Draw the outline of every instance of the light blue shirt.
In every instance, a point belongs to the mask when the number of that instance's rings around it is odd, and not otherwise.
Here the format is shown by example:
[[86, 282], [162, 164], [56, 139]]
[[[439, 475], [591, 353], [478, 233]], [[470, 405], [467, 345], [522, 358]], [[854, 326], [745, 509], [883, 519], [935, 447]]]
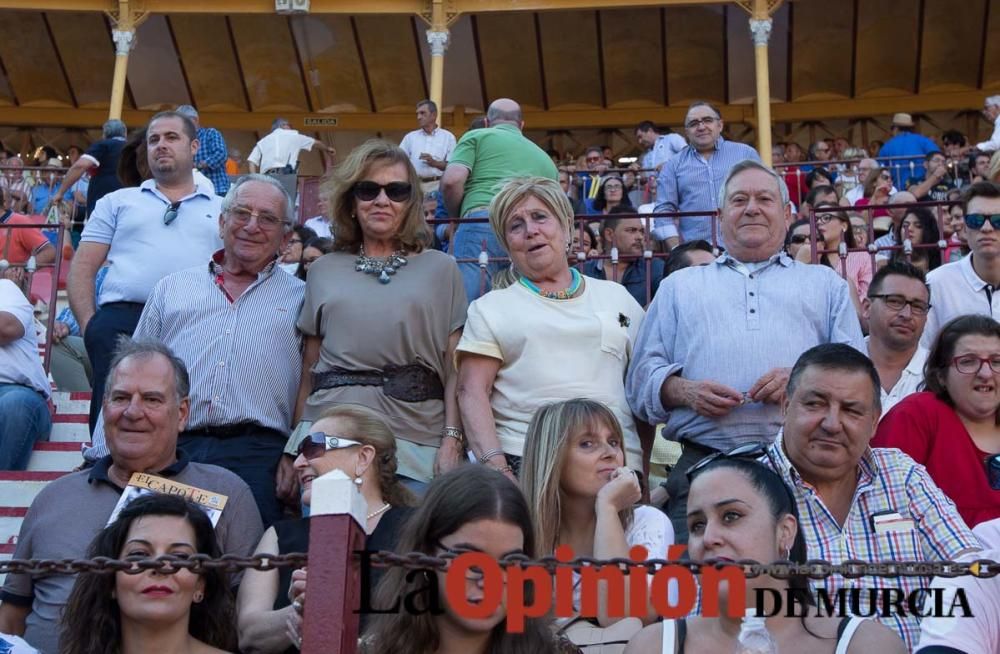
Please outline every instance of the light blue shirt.
[[[748, 159], [760, 162], [760, 157], [755, 149], [743, 143], [727, 141], [720, 137], [713, 155], [707, 160], [692, 147], [687, 146], [665, 164], [658, 178], [656, 212], [683, 212], [702, 211], [707, 215], [680, 218], [680, 234], [684, 242], [703, 238], [711, 243], [711, 216], [718, 207], [718, 194], [730, 170], [735, 164]], [[655, 239], [662, 240], [669, 235], [669, 218], [655, 218], [652, 233]]]
[[743, 264], [724, 254], [712, 264], [680, 270], [664, 279], [651, 303], [636, 342], [635, 353], [626, 378], [626, 396], [634, 414], [650, 424], [665, 423], [663, 437], [676, 441], [684, 439], [709, 447], [724, 450], [746, 442], [771, 442], [782, 422], [780, 405], [751, 402], [738, 407], [722, 418], [703, 417], [686, 407], [664, 409], [659, 392], [668, 376], [679, 373], [687, 380], [712, 380], [745, 394], [760, 377], [773, 368], [790, 368], [804, 351], [818, 344], [834, 342], [846, 343], [865, 353], [865, 343], [846, 282], [827, 266], [802, 264], [781, 253], [760, 264]]
[[[682, 135], [674, 133], [669, 133], [658, 136], [652, 147], [643, 155], [642, 164], [642, 169], [651, 170], [664, 163], [683, 150], [687, 146], [687, 142]], [[653, 175], [658, 173], [651, 172]]]
[[150, 179], [138, 187], [121, 189], [105, 196], [98, 201], [81, 237], [81, 241], [99, 243], [110, 246], [107, 257], [109, 269], [98, 299], [99, 306], [111, 302], [128, 302], [145, 303], [156, 283], [169, 274], [204, 263], [222, 246], [218, 222], [221, 211], [221, 201], [210, 182], [202, 181], [191, 194], [182, 199], [176, 219], [169, 225], [164, 225], [163, 218], [171, 202], [156, 187], [155, 180]]

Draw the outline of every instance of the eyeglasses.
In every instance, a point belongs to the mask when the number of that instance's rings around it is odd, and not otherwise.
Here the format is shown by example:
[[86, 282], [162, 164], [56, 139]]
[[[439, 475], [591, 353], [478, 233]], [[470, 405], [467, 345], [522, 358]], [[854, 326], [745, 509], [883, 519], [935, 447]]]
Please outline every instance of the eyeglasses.
[[847, 219], [838, 214], [823, 214], [816, 217], [816, 223], [822, 225], [827, 224], [835, 220], [845, 220]]
[[777, 469], [768, 451], [766, 445], [759, 443], [749, 443], [737, 447], [725, 452], [715, 452], [703, 458], [687, 469], [686, 473], [686, 477], [690, 483], [694, 474], [698, 471], [706, 467], [714, 461], [724, 458], [733, 458], [747, 460], [756, 460], [762, 456], [766, 456], [773, 466]]
[[931, 304], [920, 300], [908, 300], [905, 296], [896, 294], [874, 294], [867, 296], [871, 299], [881, 299], [886, 305], [890, 309], [896, 312], [902, 311], [908, 304], [913, 314], [918, 315], [926, 315], [931, 307]]
[[1000, 230], [1000, 214], [992, 214], [970, 213], [971, 214], [966, 214], [964, 219], [967, 226], [973, 229], [978, 230], [982, 228], [988, 220], [995, 231], [996, 230]]
[[702, 125], [710, 127], [716, 123], [719, 119], [715, 117], [709, 116], [699, 119], [693, 119], [685, 123], [685, 127], [692, 130], [697, 128]]
[[1000, 355], [993, 355], [989, 357], [980, 357], [973, 354], [968, 354], [953, 358], [951, 362], [958, 372], [962, 374], [973, 375], [978, 374], [984, 365], [988, 365], [992, 372], [996, 373], [1000, 373]]
[[179, 209], [181, 205], [180, 201], [169, 204], [163, 216], [163, 224], [168, 227], [178, 217]]
[[363, 201], [374, 201], [380, 194], [384, 190], [388, 199], [395, 202], [403, 202], [409, 200], [412, 194], [412, 187], [410, 183], [406, 182], [391, 182], [385, 185], [379, 184], [373, 181], [358, 181], [353, 187], [352, 192], [357, 199]]
[[286, 222], [271, 213], [255, 212], [248, 208], [239, 206], [235, 206], [227, 210], [228, 215], [234, 224], [242, 226], [249, 224], [255, 215], [258, 227], [265, 230], [273, 230]]
[[584, 160], [588, 163], [596, 163], [602, 160], [601, 159], [600, 157], [588, 157]]
[[303, 456], [308, 460], [312, 460], [321, 456], [330, 450], [340, 449], [356, 445], [364, 445], [359, 441], [350, 439], [334, 435], [329, 435], [323, 432], [314, 432], [307, 435], [304, 440], [300, 443], [297, 450], [297, 454]]
[[893, 179], [892, 178], [891, 174], [887, 173], [880, 173], [879, 178], [880, 179], [887, 181], [891, 181]]
[[797, 244], [803, 244], [810, 238], [806, 235], [792, 235], [790, 238], [790, 243]]

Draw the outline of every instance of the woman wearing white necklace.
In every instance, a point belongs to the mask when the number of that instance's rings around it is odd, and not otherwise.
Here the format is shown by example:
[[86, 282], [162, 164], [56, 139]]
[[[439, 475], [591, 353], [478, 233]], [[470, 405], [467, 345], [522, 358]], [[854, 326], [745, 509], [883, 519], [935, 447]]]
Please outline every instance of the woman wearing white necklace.
[[[329, 410], [312, 425], [312, 433], [302, 442], [294, 465], [303, 489], [302, 501], [307, 507], [311, 501], [311, 485], [314, 478], [336, 469], [353, 478], [368, 506], [366, 550], [394, 550], [401, 525], [412, 509], [416, 499], [396, 478], [396, 441], [385, 422], [371, 410], [358, 406], [342, 405]], [[289, 597], [290, 587], [294, 586], [291, 595], [298, 601], [305, 588], [305, 571], [280, 570], [265, 571], [248, 570], [242, 581], [237, 603], [239, 636], [242, 648], [265, 654], [297, 651], [297, 643], [292, 643], [286, 631], [286, 622], [295, 608]], [[302, 518], [279, 522], [266, 531], [255, 552], [283, 554], [308, 551], [309, 519]], [[372, 587], [377, 583], [383, 571], [376, 570], [372, 578]]]
[[290, 458], [312, 422], [327, 408], [346, 403], [367, 406], [383, 414], [397, 440], [400, 474], [418, 486], [432, 477], [439, 456], [459, 457], [454, 449], [439, 450], [442, 441], [455, 442], [463, 438], [454, 391], [453, 356], [465, 319], [467, 303], [457, 263], [446, 254], [424, 247], [432, 241], [423, 215], [420, 182], [407, 155], [392, 143], [374, 140], [362, 144], [336, 169], [323, 191], [328, 198], [334, 233], [334, 251], [317, 259], [310, 267], [303, 306], [297, 325], [304, 336], [302, 373], [295, 418], [298, 423], [278, 475], [279, 488], [287, 498], [294, 484]]
[[635, 422], [625, 398], [624, 379], [634, 341], [644, 316], [642, 308], [621, 284], [586, 277], [568, 266], [566, 251], [571, 239], [573, 210], [557, 182], [542, 178], [513, 179], [496, 195], [490, 206], [490, 224], [513, 262], [508, 274], [494, 282], [494, 290], [472, 303], [457, 353], [459, 407], [470, 447], [478, 460], [514, 477], [523, 451], [525, 434], [535, 410], [547, 403], [581, 397], [592, 399], [607, 405], [624, 429], [628, 466], [642, 471], [644, 458]]

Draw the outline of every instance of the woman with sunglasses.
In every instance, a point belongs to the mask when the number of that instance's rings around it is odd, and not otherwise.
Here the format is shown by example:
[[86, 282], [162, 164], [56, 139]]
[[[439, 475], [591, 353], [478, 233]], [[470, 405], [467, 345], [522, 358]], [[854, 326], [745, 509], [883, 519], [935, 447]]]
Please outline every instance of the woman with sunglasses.
[[[453, 355], [465, 321], [467, 303], [458, 267], [453, 258], [428, 246], [433, 242], [423, 214], [419, 179], [405, 151], [385, 141], [371, 140], [357, 147], [334, 171], [326, 189], [334, 233], [333, 252], [317, 260], [310, 269], [298, 326], [304, 335], [302, 375], [295, 418], [300, 421], [285, 452], [291, 455], [310, 424], [327, 408], [343, 403], [366, 405], [385, 417], [398, 442], [399, 473], [417, 488], [429, 480], [437, 468], [453, 465], [461, 458], [463, 434], [454, 390]], [[279, 485], [287, 497], [292, 486], [291, 458], [286, 456], [279, 473]]]
[[[641, 488], [636, 473], [625, 466], [625, 447], [621, 428], [614, 414], [601, 403], [586, 399], [574, 399], [544, 406], [537, 411], [528, 429], [521, 475], [523, 489], [531, 509], [537, 543], [542, 555], [552, 555], [558, 545], [570, 545], [576, 557], [628, 558], [630, 547], [641, 545], [647, 549], [649, 558], [667, 558], [667, 548], [674, 542], [673, 528], [667, 516], [656, 508], [636, 505], [641, 496]], [[598, 605], [598, 623], [606, 628], [620, 619], [607, 616], [607, 596], [602, 596]], [[655, 610], [647, 605], [646, 623], [652, 622], [656, 616]], [[574, 606], [580, 609], [579, 584], [574, 589]]]
[[[896, 241], [901, 244], [908, 239], [913, 247], [909, 259], [912, 264], [926, 273], [940, 266], [942, 257], [938, 244], [940, 237], [937, 221], [929, 210], [922, 208], [907, 209], [904, 219], [893, 229]], [[892, 260], [906, 260], [907, 256], [903, 250], [893, 251]], [[934, 246], [932, 247], [917, 247], [919, 246]]]
[[[406, 523], [399, 540], [399, 552], [417, 552], [434, 556], [474, 551], [499, 559], [507, 555], [525, 555], [532, 558], [537, 554], [530, 514], [523, 495], [513, 482], [484, 466], [462, 466], [432, 481], [421, 505]], [[403, 611], [373, 615], [363, 633], [360, 651], [364, 654], [435, 654], [449, 652], [465, 654], [554, 654], [561, 650], [544, 618], [526, 618], [522, 633], [514, 633], [507, 629], [504, 597], [491, 614], [483, 618], [469, 618], [458, 613], [450, 604], [445, 588], [445, 573], [441, 571], [412, 572], [400, 566], [387, 569], [375, 591], [374, 606], [393, 606], [402, 597], [428, 588], [438, 591], [437, 604], [443, 611], [415, 613]], [[478, 603], [484, 599], [484, 577], [469, 569], [464, 587], [467, 603]], [[532, 603], [530, 586], [524, 604]]]
[[[312, 480], [333, 470], [339, 470], [354, 480], [368, 505], [366, 549], [370, 551], [395, 551], [401, 525], [411, 512], [415, 497], [396, 479], [396, 441], [385, 422], [372, 411], [363, 407], [342, 405], [326, 411], [312, 426], [312, 431], [300, 443], [294, 465], [302, 486], [302, 504], [310, 506]], [[240, 646], [244, 651], [265, 654], [298, 651], [286, 628], [286, 624], [296, 607], [289, 597], [290, 591], [300, 607], [304, 597], [306, 582], [305, 570], [292, 572], [290, 568], [266, 571], [246, 570], [238, 596], [238, 621]], [[310, 520], [306, 517], [277, 523], [266, 531], [257, 548], [256, 553], [283, 554], [308, 551]], [[380, 577], [383, 569], [375, 569], [371, 578], [374, 585]]]
[[864, 182], [862, 197], [855, 202], [855, 207], [876, 206], [880, 207], [864, 213], [870, 221], [877, 217], [890, 215], [884, 205], [888, 204], [893, 187], [892, 172], [887, 168], [878, 167], [870, 171]]
[[871, 446], [899, 448], [925, 467], [933, 479], [955, 503], [959, 512], [969, 527], [1000, 516], [1000, 323], [986, 316], [968, 315], [953, 319], [942, 328], [930, 351], [925, 367], [925, 391], [905, 397], [883, 417]]
[[[865, 297], [873, 276], [871, 257], [866, 252], [852, 251], [857, 249], [854, 232], [851, 227], [848, 214], [837, 205], [827, 202], [820, 202], [814, 209], [818, 235], [818, 250], [827, 252], [818, 254], [819, 261], [813, 262], [811, 246], [800, 247], [795, 258], [804, 263], [818, 263], [832, 268], [849, 282], [850, 294], [860, 318], [861, 314], [860, 297]], [[846, 258], [842, 259], [840, 253], [842, 248], [846, 248]]]
[[[218, 569], [197, 573], [182, 569], [172, 573], [148, 570], [133, 575], [122, 571], [113, 573], [86, 572], [79, 575], [64, 611], [60, 652], [64, 654], [143, 654], [153, 652], [184, 652], [192, 654], [218, 654], [236, 649], [232, 596], [226, 574]], [[123, 509], [114, 522], [104, 528], [91, 543], [87, 557], [152, 559], [167, 555], [183, 559], [202, 553], [216, 559], [221, 555], [211, 520], [201, 509], [178, 496], [154, 493], [136, 498]]]
[[[686, 507], [689, 532], [688, 550], [692, 560], [736, 561], [749, 559], [764, 563], [780, 560], [805, 563], [807, 551], [795, 502], [789, 489], [777, 474], [763, 465], [747, 458], [764, 453], [762, 448], [753, 451], [712, 456], [693, 466], [688, 473], [691, 485]], [[891, 654], [907, 652], [900, 637], [887, 627], [871, 620], [853, 617], [840, 619], [819, 614], [813, 601], [804, 617], [789, 616], [784, 609], [765, 619], [765, 627], [779, 652], [809, 652], [813, 654], [865, 654], [872, 652]], [[749, 651], [738, 646], [742, 619], [728, 616], [728, 586], [722, 585], [719, 589], [721, 615], [717, 617], [690, 617], [676, 621], [667, 620], [645, 628], [632, 639], [625, 650], [625, 654], [660, 654]], [[777, 592], [786, 602], [792, 590], [804, 598], [812, 598], [808, 579], [798, 574], [782, 579], [762, 574], [746, 580], [746, 609], [756, 611], [756, 590]]]

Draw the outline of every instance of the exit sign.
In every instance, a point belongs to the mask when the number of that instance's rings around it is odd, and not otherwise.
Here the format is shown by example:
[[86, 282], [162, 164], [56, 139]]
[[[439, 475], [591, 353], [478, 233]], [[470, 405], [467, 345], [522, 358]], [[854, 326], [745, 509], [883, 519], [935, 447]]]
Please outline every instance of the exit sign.
[[304, 120], [304, 126], [309, 127], [336, 127], [338, 124], [338, 118], [334, 117], [306, 117]]

